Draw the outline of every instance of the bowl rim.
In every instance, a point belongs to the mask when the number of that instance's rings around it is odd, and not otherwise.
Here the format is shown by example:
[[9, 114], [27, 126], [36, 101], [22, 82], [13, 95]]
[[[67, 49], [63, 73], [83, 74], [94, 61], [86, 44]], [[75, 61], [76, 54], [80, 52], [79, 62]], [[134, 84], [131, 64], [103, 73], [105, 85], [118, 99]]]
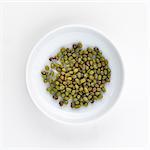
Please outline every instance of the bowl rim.
[[[116, 47], [111, 41], [109, 37], [100, 30], [92, 26], [81, 24], [68, 24], [60, 26], [59, 26], [52, 29], [38, 40], [34, 46], [32, 47], [31, 51], [28, 56], [25, 70], [26, 76], [26, 78], [25, 76], [27, 90], [29, 94], [32, 101], [41, 112], [46, 116], [52, 120], [56, 121], [56, 122], [65, 124], [66, 125], [83, 125], [91, 123], [97, 122], [105, 116], [111, 113], [107, 113], [111, 111], [113, 111], [112, 110], [118, 101], [120, 96], [121, 96], [122, 90], [123, 92], [125, 74], [124, 70], [124, 66], [123, 63], [122, 58]], [[121, 84], [120, 91], [117, 96], [115, 101], [108, 110], [107, 108], [101, 115], [101, 116], [91, 120], [89, 120], [82, 122], [70, 122], [58, 119], [52, 116], [51, 116], [45, 111], [40, 106], [36, 101], [34, 97], [32, 95], [32, 91], [31, 93], [28, 81], [28, 72], [30, 63], [32, 56], [34, 53], [36, 49], [42, 41], [43, 41], [51, 34], [63, 29], [68, 28], [77, 28], [75, 27], [82, 28], [83, 28], [91, 30], [97, 32], [97, 33], [102, 35], [103, 37], [107, 39], [110, 44], [114, 47], [118, 56], [120, 60], [120, 64], [122, 69], [122, 80]]]

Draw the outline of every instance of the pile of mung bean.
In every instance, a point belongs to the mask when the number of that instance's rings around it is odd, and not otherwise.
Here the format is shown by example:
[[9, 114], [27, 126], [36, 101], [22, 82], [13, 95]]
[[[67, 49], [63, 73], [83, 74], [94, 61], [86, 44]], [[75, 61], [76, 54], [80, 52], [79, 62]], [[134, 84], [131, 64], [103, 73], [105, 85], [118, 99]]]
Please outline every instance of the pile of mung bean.
[[51, 57], [49, 58], [50, 62], [50, 64], [45, 66], [45, 67], [41, 72], [41, 73], [44, 83], [47, 83], [48, 85], [47, 91], [52, 95], [55, 100], [58, 100], [60, 106], [70, 104], [71, 108], [79, 108], [83, 106], [87, 107], [89, 103], [94, 103], [94, 102], [103, 98], [103, 92], [107, 92], [105, 87], [106, 83], [110, 82], [111, 75], [111, 71], [108, 64], [108, 60], [104, 58], [104, 57], [98, 47], [89, 47], [86, 49], [82, 49], [83, 46], [81, 42], [72, 45], [72, 48], [68, 48], [62, 47], [55, 57]]

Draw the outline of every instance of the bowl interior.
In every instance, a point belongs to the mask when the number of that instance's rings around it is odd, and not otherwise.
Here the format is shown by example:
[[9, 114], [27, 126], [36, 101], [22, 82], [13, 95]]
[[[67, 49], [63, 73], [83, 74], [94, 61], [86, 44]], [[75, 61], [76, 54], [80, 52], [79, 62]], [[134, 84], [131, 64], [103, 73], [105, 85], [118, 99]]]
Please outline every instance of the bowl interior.
[[[121, 90], [122, 85], [123, 81], [123, 69], [121, 60], [116, 49], [107, 38], [105, 38], [103, 34], [98, 31], [94, 29], [89, 27], [76, 25], [66, 26], [58, 28], [48, 33], [45, 37], [41, 39], [33, 49], [27, 63], [26, 77], [27, 87], [31, 97], [33, 101], [40, 110], [49, 117], [54, 119], [58, 121], [72, 123], [81, 123], [93, 120], [100, 117], [107, 111], [111, 108], [116, 101]], [[112, 73], [111, 82], [106, 85], [106, 93], [104, 93], [102, 101], [97, 101], [93, 104], [90, 104], [87, 108], [75, 109], [71, 109], [69, 106], [61, 107], [58, 105], [58, 101], [53, 100], [49, 93], [46, 90], [47, 85], [43, 83], [40, 72], [49, 61], [48, 58], [55, 55], [59, 50], [63, 46], [67, 47], [71, 47], [73, 43], [80, 41], [83, 43], [84, 48], [97, 46], [103, 53], [106, 59], [108, 59], [109, 63]]]

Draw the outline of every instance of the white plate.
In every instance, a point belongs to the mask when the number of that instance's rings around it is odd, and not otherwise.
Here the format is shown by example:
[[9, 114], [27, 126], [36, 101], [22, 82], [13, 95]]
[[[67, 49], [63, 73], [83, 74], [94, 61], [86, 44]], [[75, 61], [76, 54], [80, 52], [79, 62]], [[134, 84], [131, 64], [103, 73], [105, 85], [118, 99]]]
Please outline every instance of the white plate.
[[[67, 25], [58, 28], [50, 32], [41, 39], [36, 45], [33, 49], [30, 55], [27, 63], [26, 74], [26, 82], [29, 93], [33, 101], [40, 110], [46, 115], [50, 118], [60, 122], [67, 123], [77, 124], [86, 123], [95, 120], [99, 118], [111, 108], [115, 103], [121, 91], [123, 82], [123, 68], [122, 64], [121, 59], [116, 49], [108, 39], [98, 30], [88, 26], [80, 25]], [[52, 98], [46, 90], [47, 85], [43, 83], [40, 72], [49, 61], [48, 58], [55, 55], [59, 50], [63, 46], [67, 47], [71, 47], [73, 43], [78, 42], [78, 40], [82, 42], [85, 48], [89, 46], [95, 46], [99, 47], [102, 51], [104, 56], [109, 60], [110, 67], [112, 72], [111, 82], [106, 86], [107, 91], [104, 95], [102, 101], [98, 101], [93, 104], [91, 104], [86, 108], [76, 109], [72, 109], [69, 107], [60, 107], [57, 101], [53, 100]]]

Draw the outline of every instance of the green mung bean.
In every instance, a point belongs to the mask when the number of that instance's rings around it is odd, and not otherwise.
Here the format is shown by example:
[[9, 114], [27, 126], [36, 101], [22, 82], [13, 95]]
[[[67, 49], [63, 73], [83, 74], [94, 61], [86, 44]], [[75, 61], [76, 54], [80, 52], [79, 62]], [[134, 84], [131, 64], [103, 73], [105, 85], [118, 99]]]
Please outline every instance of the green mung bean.
[[80, 42], [76, 43], [74, 43], [71, 48], [67, 48], [63, 47], [59, 49], [61, 50], [53, 57], [50, 57], [49, 60], [50, 64], [46, 65], [41, 73], [42, 78], [44, 83], [48, 83], [48, 88], [46, 89], [53, 97], [53, 99], [58, 100], [60, 106], [66, 105], [68, 104], [68, 100], [71, 100], [71, 108], [75, 108], [77, 109], [84, 106], [87, 107], [89, 103], [94, 103], [95, 100], [98, 100], [103, 98], [103, 93], [107, 91], [105, 86], [111, 79], [111, 69], [110, 69], [108, 60], [104, 57], [101, 50], [100, 51], [98, 47], [88, 47], [87, 49], [83, 49], [83, 44]]

